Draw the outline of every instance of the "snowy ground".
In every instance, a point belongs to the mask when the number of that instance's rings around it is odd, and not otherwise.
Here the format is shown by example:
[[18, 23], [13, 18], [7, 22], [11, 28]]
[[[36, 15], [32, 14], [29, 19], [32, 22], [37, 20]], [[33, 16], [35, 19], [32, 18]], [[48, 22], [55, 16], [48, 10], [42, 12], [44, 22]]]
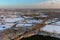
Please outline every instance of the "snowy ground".
[[42, 28], [40, 29], [47, 32], [54, 33], [60, 34], [60, 26], [54, 25], [47, 25]]
[[20, 21], [25, 19], [21, 17], [19, 18], [7, 18], [6, 17], [5, 22], [15, 22]]
[[[21, 27], [28, 27], [33, 26], [33, 23], [41, 23], [43, 21], [41, 20], [31, 20], [33, 19], [29, 20], [26, 20], [26, 22], [23, 22], [24, 19], [25, 21], [25, 19], [21, 17], [17, 17], [19, 18], [6, 18], [5, 21], [5, 25], [1, 25], [0, 23], [1, 28], [0, 26], [0, 30], [2, 30], [6, 29], [11, 28], [12, 25], [9, 25], [15, 23], [15, 22], [19, 22], [20, 23], [16, 25], [16, 27], [20, 26]], [[3, 29], [3, 27], [4, 27], [4, 28]]]
[[20, 27], [18, 26], [23, 27], [29, 27], [33, 25], [34, 24], [18, 24], [15, 26]]
[[59, 21], [54, 24], [59, 25], [60, 25], [60, 21]]
[[14, 24], [6, 24], [4, 25], [0, 25], [0, 31], [3, 30], [11, 28], [11, 26]]
[[41, 23], [43, 21], [41, 20], [27, 20], [27, 23]]
[[24, 27], [29, 27], [34, 25], [32, 24], [41, 23], [43, 21], [41, 20], [26, 20], [25, 24], [24, 22], [22, 23], [17, 24], [17, 26]]

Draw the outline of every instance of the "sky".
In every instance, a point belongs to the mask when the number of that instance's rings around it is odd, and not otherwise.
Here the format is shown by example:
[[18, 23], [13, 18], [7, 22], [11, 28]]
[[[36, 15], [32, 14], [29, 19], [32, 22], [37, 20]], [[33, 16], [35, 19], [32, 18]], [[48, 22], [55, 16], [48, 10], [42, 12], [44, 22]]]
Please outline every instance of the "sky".
[[[60, 0], [0, 0], [0, 8], [35, 8], [33, 7], [38, 8], [45, 8], [56, 7], [60, 8]], [[53, 2], [53, 6], [52, 4]], [[50, 2], [50, 3], [49, 4], [49, 2]]]
[[0, 0], [0, 6], [13, 6], [11, 5], [16, 6], [23, 6], [35, 4], [40, 3], [48, 0]]

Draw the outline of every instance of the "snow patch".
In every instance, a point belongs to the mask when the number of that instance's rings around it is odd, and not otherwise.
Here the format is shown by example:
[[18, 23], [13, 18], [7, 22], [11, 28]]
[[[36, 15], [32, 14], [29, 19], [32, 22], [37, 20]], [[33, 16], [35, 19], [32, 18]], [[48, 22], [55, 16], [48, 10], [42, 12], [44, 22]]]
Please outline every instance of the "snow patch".
[[52, 33], [50, 32], [55, 33], [60, 33], [60, 26], [52, 25], [47, 25], [42, 28], [41, 29], [41, 30], [46, 31]]
[[32, 24], [17, 24], [16, 27], [26, 27], [29, 26], [27, 27], [34, 25]]
[[15, 22], [20, 20], [20, 21], [25, 19], [21, 18], [8, 18], [4, 20], [6, 21], [4, 22]]
[[0, 30], [3, 30], [11, 28], [11, 26], [9, 25], [0, 25]]

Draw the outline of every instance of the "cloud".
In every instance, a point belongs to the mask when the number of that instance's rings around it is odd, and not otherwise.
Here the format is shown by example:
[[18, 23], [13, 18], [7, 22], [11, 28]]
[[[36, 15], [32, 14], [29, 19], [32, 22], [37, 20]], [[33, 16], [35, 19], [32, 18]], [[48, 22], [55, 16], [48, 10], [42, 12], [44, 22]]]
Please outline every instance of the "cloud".
[[34, 4], [35, 5], [26, 6], [26, 8], [60, 8], [60, 0], [51, 0], [53, 1], [50, 0], [45, 2]]

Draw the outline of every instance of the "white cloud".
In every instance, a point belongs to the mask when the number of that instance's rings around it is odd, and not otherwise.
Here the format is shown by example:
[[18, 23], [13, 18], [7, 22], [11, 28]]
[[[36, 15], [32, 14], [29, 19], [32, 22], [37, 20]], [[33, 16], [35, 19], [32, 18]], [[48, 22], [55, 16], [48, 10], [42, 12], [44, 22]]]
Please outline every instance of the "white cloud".
[[60, 0], [51, 0], [44, 2], [32, 5], [26, 7], [33, 8], [60, 8]]

